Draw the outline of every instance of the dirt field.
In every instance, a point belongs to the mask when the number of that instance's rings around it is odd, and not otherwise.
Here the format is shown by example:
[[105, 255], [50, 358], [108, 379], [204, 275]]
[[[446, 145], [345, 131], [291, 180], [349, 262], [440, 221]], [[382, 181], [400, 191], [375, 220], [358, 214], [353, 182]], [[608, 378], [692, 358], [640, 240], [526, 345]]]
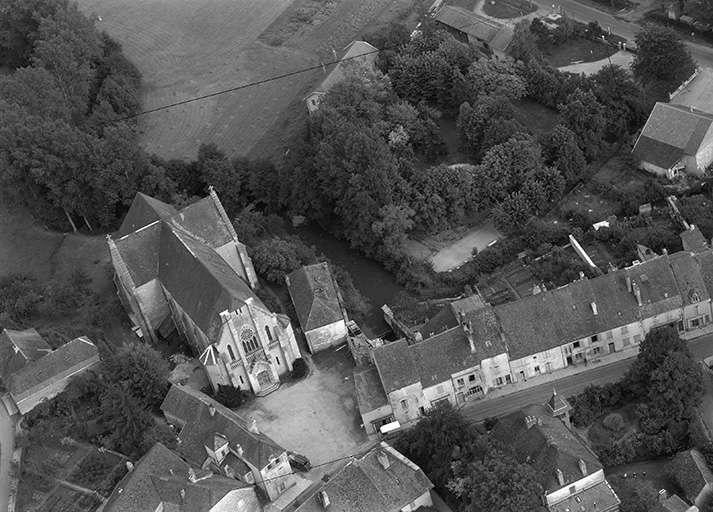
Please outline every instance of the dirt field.
[[[144, 107], [149, 109], [316, 65], [333, 57], [333, 50], [339, 52], [366, 26], [385, 13], [397, 16], [389, 10], [411, 6], [416, 0], [144, 0], [78, 0], [79, 6], [88, 14], [100, 17], [97, 26], [121, 42], [127, 55], [139, 67], [145, 82]], [[306, 116], [300, 101], [322, 77], [321, 69], [148, 115], [142, 118], [143, 144], [147, 150], [167, 158], [194, 158], [200, 143], [213, 142], [230, 155], [247, 154], [260, 141], [259, 156], [275, 151], [275, 146], [283, 142], [279, 134], [284, 130], [293, 133]]]

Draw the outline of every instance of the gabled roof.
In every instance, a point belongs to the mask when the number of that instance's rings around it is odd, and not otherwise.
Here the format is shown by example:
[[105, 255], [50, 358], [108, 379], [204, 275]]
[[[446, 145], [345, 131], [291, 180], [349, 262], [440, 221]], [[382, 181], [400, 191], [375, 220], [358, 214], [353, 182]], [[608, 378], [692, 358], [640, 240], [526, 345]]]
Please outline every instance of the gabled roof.
[[289, 291], [300, 323], [304, 331], [310, 331], [343, 320], [341, 306], [337, 290], [327, 262], [323, 262], [300, 268], [289, 274], [287, 281]]
[[[323, 512], [325, 508], [320, 502], [319, 493], [326, 494], [330, 504], [327, 510], [342, 512], [392, 512], [401, 510], [432, 489], [433, 485], [420, 468], [385, 442], [382, 443], [361, 456], [352, 458], [325, 483], [310, 489], [307, 496], [303, 495], [298, 498], [300, 504], [294, 512]], [[389, 466], [384, 468], [382, 461]]]
[[435, 17], [436, 21], [453, 29], [486, 43], [492, 48], [499, 51], [505, 51], [511, 42], [513, 35], [513, 30], [502, 24], [493, 20], [459, 7], [448, 5], [444, 5], [437, 13]]
[[177, 210], [172, 206], [157, 199], [138, 192], [135, 197], [130, 208], [125, 217], [116, 235], [119, 238], [138, 230], [158, 220], [165, 219], [177, 213]]
[[326, 93], [335, 85], [345, 79], [345, 71], [349, 66], [360, 65], [365, 65], [370, 68], [374, 68], [374, 63], [378, 54], [378, 49], [364, 41], [352, 41], [347, 47], [345, 53], [332, 70], [313, 93]]
[[701, 271], [701, 267], [699, 262], [692, 253], [683, 251], [673, 254], [667, 258], [674, 274], [680, 293], [682, 301], [686, 305], [693, 304], [711, 299]]
[[218, 432], [229, 440], [231, 448], [235, 449], [238, 444], [243, 450], [243, 458], [259, 470], [263, 468], [272, 460], [280, 456], [286, 450], [264, 434], [251, 432], [247, 421], [234, 412], [202, 393], [186, 386], [173, 384], [161, 406], [161, 410], [166, 414], [181, 419], [185, 424], [179, 434], [180, 443], [177, 449], [187, 460], [196, 465], [202, 465], [206, 458], [205, 441]]
[[99, 362], [99, 354], [96, 346], [86, 337], [79, 337], [33, 361], [9, 376], [7, 386], [15, 401], [18, 402], [42, 388], [54, 384], [56, 380], [90, 367]]
[[354, 370], [354, 381], [356, 392], [358, 407], [362, 413], [367, 413], [388, 404], [388, 401], [383, 388], [377, 369], [371, 366], [358, 371]]
[[136, 464], [134, 468], [118, 483], [104, 507], [104, 512], [155, 512], [161, 504], [164, 511], [181, 512], [212, 512], [217, 505], [219, 510], [229, 510], [233, 512], [256, 512], [261, 510], [255, 491], [237, 480], [216, 475], [208, 475], [196, 469], [201, 478], [193, 482], [189, 480], [189, 465], [178, 455], [158, 442]]
[[713, 121], [713, 115], [685, 106], [657, 102], [654, 107], [633, 149], [633, 153], [640, 159], [666, 169], [670, 168], [684, 156], [692, 156], [696, 154]]
[[4, 329], [0, 334], [0, 378], [5, 379], [28, 363], [42, 357], [52, 350], [51, 348], [34, 328], [23, 330], [16, 330]]
[[[561, 420], [555, 417], [542, 405], [532, 405], [501, 418], [493, 428], [493, 435], [512, 448], [519, 462], [529, 464], [538, 474], [538, 479], [548, 493], [564, 487], [584, 478], [580, 468], [580, 459], [585, 463], [587, 474], [593, 473], [603, 468], [597, 458], [564, 424]], [[562, 470], [565, 484], [560, 486], [557, 478], [556, 469]], [[527, 417], [533, 417], [537, 420], [528, 428]]]
[[692, 225], [690, 229], [683, 231], [680, 235], [684, 251], [697, 252], [704, 251], [709, 248], [708, 242], [703, 234], [698, 227]]
[[[614, 508], [620, 504], [620, 500], [608, 482], [604, 480], [573, 495], [567, 497], [561, 501], [548, 507], [550, 512], [570, 512], [574, 511], [619, 510]], [[655, 512], [655, 510], [650, 510], [647, 512]]]
[[556, 389], [553, 389], [553, 393], [547, 403], [545, 404], [551, 414], [555, 415], [564, 411], [571, 407], [567, 400], [556, 392]]

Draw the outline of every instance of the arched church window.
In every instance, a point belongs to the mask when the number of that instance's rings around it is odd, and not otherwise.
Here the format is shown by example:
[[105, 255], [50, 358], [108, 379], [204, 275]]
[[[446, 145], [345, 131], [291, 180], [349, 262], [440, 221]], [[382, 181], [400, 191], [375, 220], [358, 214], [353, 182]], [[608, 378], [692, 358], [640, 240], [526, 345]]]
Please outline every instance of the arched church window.
[[267, 325], [266, 324], [265, 329], [269, 342], [273, 343], [273, 338], [272, 333], [269, 326]]
[[235, 361], [236, 359], [232, 346], [228, 345], [228, 352], [231, 359], [231, 361]]

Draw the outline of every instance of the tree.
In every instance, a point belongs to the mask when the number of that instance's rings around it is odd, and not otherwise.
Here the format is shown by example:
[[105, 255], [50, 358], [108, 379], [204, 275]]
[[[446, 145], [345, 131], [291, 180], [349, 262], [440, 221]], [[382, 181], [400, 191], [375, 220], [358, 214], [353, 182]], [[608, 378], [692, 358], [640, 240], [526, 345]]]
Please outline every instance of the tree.
[[19, 106], [32, 115], [68, 121], [70, 120], [70, 111], [61, 90], [57, 86], [54, 76], [44, 68], [26, 67], [17, 70], [8, 76], [0, 77], [0, 98], [8, 102]]
[[403, 205], [396, 205], [390, 204], [382, 207], [379, 211], [379, 217], [372, 225], [372, 229], [373, 233], [380, 241], [379, 247], [384, 251], [387, 258], [399, 257], [402, 253], [403, 247], [407, 239], [407, 235], [414, 226], [412, 219], [415, 213], [411, 208]]
[[662, 85], [664, 92], [670, 93], [692, 74], [695, 68], [695, 64], [687, 48], [679, 36], [673, 29], [655, 24], [647, 24], [635, 37], [637, 52], [631, 67], [635, 76], [641, 84], [657, 83]]
[[650, 110], [645, 104], [643, 91], [635, 81], [629, 71], [620, 66], [614, 65], [607, 65], [591, 77], [595, 85], [594, 92], [598, 100], [604, 107], [606, 111], [606, 135], [609, 140], [616, 140], [629, 133], [633, 133], [641, 127], [646, 119]]
[[590, 160], [595, 158], [599, 151], [606, 125], [604, 109], [592, 93], [578, 88], [566, 98], [566, 102], [557, 106], [564, 123], [577, 137], [579, 146], [583, 152]]
[[505, 453], [493, 450], [481, 460], [477, 460], [466, 465], [460, 464], [455, 465], [455, 478], [449, 482], [448, 486], [466, 505], [461, 510], [476, 512], [519, 512], [523, 510], [545, 512], [545, 508], [540, 505], [543, 490], [537, 479], [533, 469], [528, 465], [519, 463]]
[[233, 409], [239, 407], [244, 402], [244, 395], [242, 389], [229, 385], [224, 385], [220, 384], [214, 396], [215, 400], [227, 407]]
[[703, 395], [703, 378], [700, 366], [690, 355], [681, 351], [676, 351], [667, 356], [660, 365], [652, 372], [649, 381], [648, 394], [647, 400], [650, 410], [663, 412], [667, 420], [690, 420], [695, 408], [699, 405]]
[[532, 214], [532, 207], [524, 193], [520, 192], [513, 192], [506, 197], [503, 201], [494, 208], [492, 213], [493, 221], [496, 227], [501, 230], [508, 233], [517, 232], [525, 225]]
[[403, 24], [391, 22], [386, 28], [382, 26], [372, 29], [363, 36], [363, 40], [366, 41], [376, 48], [380, 49], [377, 59], [376, 64], [380, 71], [386, 74], [389, 72], [394, 60], [399, 53], [400, 47], [407, 44], [410, 40], [411, 30]]
[[226, 155], [218, 149], [214, 143], [200, 145], [198, 152], [197, 159], [195, 163], [195, 170], [201, 177], [201, 181], [206, 184], [214, 187], [219, 194], [222, 202], [229, 215], [235, 215], [240, 209], [242, 201], [242, 189], [243, 185], [241, 177], [234, 169]]
[[571, 185], [578, 181], [583, 175], [586, 168], [586, 161], [583, 152], [578, 146], [576, 136], [570, 129], [563, 125], [559, 124], [541, 138], [540, 143], [545, 164], [557, 168], [564, 179], [567, 185]]
[[314, 263], [315, 259], [314, 251], [295, 238], [286, 238], [272, 237], [257, 244], [251, 252], [251, 257], [257, 272], [270, 282], [280, 284], [284, 282], [285, 275], [299, 268], [303, 265]]
[[662, 327], [650, 331], [641, 343], [637, 357], [625, 376], [626, 388], [630, 389], [635, 396], [644, 397], [650, 385], [651, 377], [655, 370], [662, 366], [665, 359], [673, 352], [680, 352], [690, 357], [690, 353], [686, 342], [680, 338], [675, 328], [671, 327]]
[[530, 28], [530, 22], [527, 20], [521, 20], [515, 26], [512, 40], [507, 50], [508, 54], [515, 59], [525, 62], [539, 59], [542, 57], [537, 38]]
[[168, 390], [168, 380], [169, 366], [167, 361], [154, 349], [150, 345], [137, 343], [124, 346], [115, 354], [104, 360], [104, 374], [107, 380], [121, 386], [122, 390], [128, 393], [136, 400], [139, 407], [147, 409], [158, 409]]
[[514, 110], [511, 103], [505, 98], [501, 96], [483, 96], [472, 106], [467, 101], [460, 106], [457, 122], [463, 148], [476, 158], [482, 157], [492, 146], [487, 146], [500, 138], [500, 130], [498, 126], [512, 119], [514, 115]]
[[650, 481], [642, 479], [625, 479], [620, 476], [616, 475], [612, 477], [607, 477], [609, 482], [620, 499], [622, 512], [650, 512], [655, 510], [658, 505], [658, 493]]
[[471, 64], [465, 77], [464, 94], [462, 101], [476, 102], [480, 96], [499, 96], [511, 101], [520, 100], [526, 93], [526, 83], [519, 73], [516, 64], [510, 61], [481, 58]]
[[142, 455], [140, 449], [142, 445], [144, 432], [155, 424], [148, 411], [141, 407], [139, 400], [132, 395], [127, 385], [122, 385], [117, 382], [106, 387], [101, 394], [99, 401], [101, 405], [101, 422], [108, 427], [108, 435], [102, 439], [102, 444], [107, 448], [117, 450], [126, 455], [133, 458]]

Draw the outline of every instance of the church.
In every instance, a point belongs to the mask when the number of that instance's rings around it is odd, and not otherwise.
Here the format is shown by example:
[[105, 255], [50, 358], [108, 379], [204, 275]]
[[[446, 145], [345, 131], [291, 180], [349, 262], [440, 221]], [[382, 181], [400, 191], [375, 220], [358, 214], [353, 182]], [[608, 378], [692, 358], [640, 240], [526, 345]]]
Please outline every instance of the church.
[[180, 210], [138, 192], [117, 234], [107, 237], [118, 295], [134, 326], [134, 332], [146, 341], [156, 341], [159, 336], [168, 338], [176, 329], [188, 341], [204, 367], [213, 389], [222, 384], [231, 385], [263, 396], [279, 387], [280, 377], [291, 372], [293, 361], [301, 356], [289, 318], [269, 310], [254, 292], [258, 280], [245, 246], [238, 239], [234, 229], [216, 193], [211, 186], [208, 196]]

